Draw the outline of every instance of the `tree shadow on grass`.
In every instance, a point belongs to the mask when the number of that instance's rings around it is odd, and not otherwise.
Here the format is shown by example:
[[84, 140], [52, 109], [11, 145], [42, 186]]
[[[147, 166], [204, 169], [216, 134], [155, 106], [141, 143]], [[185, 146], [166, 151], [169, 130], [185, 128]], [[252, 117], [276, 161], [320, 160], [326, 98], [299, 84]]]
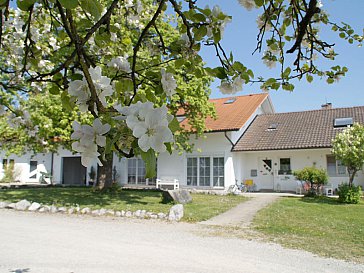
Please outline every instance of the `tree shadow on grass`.
[[30, 272], [30, 269], [29, 268], [26, 268], [22, 269], [10, 269], [9, 272], [14, 273], [25, 273]]
[[11, 202], [16, 202], [23, 199], [44, 204], [54, 204], [70, 206], [77, 204], [81, 206], [99, 206], [101, 207], [123, 203], [127, 205], [138, 204], [143, 205], [147, 205], [150, 203], [158, 203], [161, 199], [161, 192], [153, 190], [117, 190], [110, 192], [96, 192], [91, 189], [93, 188], [79, 187], [72, 187], [68, 188], [64, 187], [61, 188], [57, 187], [52, 188], [48, 188], [5, 190], [0, 191], [0, 200], [5, 200]]
[[314, 204], [320, 204], [337, 205], [343, 205], [343, 204], [339, 202], [336, 198], [334, 198], [323, 196], [318, 196], [316, 197], [303, 197], [299, 200], [302, 202]]

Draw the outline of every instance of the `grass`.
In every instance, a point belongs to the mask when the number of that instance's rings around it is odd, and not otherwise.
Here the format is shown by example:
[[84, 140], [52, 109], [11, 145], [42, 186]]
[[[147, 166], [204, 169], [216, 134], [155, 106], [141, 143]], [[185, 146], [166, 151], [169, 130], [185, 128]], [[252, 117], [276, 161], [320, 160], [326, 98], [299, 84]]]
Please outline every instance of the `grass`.
[[356, 205], [339, 204], [336, 199], [323, 198], [285, 198], [264, 209], [255, 217], [254, 222], [255, 229], [266, 235], [268, 239], [279, 243], [287, 247], [292, 248], [303, 249], [323, 256], [349, 260], [364, 263], [364, 201]]
[[[165, 204], [161, 203], [161, 192], [154, 190], [121, 190], [121, 189], [106, 193], [94, 192], [89, 188], [81, 187], [53, 187], [49, 188], [36, 188], [22, 189], [0, 190], [0, 201], [16, 202], [25, 199], [29, 201], [36, 202], [46, 205], [66, 206], [67, 207], [74, 206], [77, 204], [81, 207], [88, 207], [91, 209], [98, 209], [103, 208], [117, 210], [128, 210], [132, 211], [141, 210], [145, 210], [157, 213], [161, 212], [168, 213], [172, 204]], [[206, 220], [227, 210], [246, 200], [244, 197], [228, 195], [229, 196], [222, 196], [199, 194], [192, 194], [193, 202], [185, 205], [185, 214], [184, 221], [195, 222]]]

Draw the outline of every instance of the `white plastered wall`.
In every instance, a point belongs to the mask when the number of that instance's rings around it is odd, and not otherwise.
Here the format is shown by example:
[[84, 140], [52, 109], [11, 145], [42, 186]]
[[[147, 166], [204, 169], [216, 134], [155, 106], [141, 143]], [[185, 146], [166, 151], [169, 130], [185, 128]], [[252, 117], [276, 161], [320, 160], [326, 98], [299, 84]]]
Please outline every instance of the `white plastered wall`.
[[[292, 171], [301, 169], [308, 166], [315, 166], [318, 168], [322, 168], [327, 169], [327, 155], [330, 155], [330, 149], [307, 149], [305, 150], [289, 150], [275, 151], [253, 152], [234, 152], [234, 162], [239, 166], [235, 166], [235, 170], [241, 170], [237, 172], [237, 177], [238, 181], [242, 181], [245, 179], [252, 179], [257, 186], [258, 190], [267, 188], [267, 184], [272, 186], [270, 189], [289, 191], [295, 191], [297, 183], [293, 175], [278, 175], [280, 157], [281, 158], [291, 158], [291, 167]], [[259, 166], [261, 159], [271, 159], [273, 167], [271, 175], [263, 172]], [[349, 181], [347, 176], [329, 176], [329, 183], [333, 188], [337, 188], [340, 183]], [[364, 176], [363, 171], [359, 171], [354, 181], [355, 184], [364, 186]], [[251, 170], [257, 170], [257, 176], [251, 177]], [[268, 184], [268, 180], [272, 182]]]
[[[12, 154], [7, 156], [3, 151], [0, 154], [1, 159], [0, 162], [0, 179], [2, 179], [4, 175], [4, 171], [3, 160], [6, 159], [9, 161], [14, 159], [14, 167], [15, 181], [18, 181], [22, 183], [31, 183], [38, 182], [42, 172], [50, 172], [51, 166], [51, 153], [43, 154], [38, 154], [34, 155], [30, 152], [24, 155], [19, 156]], [[30, 161], [37, 161], [36, 178], [30, 178], [31, 174], [30, 173]]]

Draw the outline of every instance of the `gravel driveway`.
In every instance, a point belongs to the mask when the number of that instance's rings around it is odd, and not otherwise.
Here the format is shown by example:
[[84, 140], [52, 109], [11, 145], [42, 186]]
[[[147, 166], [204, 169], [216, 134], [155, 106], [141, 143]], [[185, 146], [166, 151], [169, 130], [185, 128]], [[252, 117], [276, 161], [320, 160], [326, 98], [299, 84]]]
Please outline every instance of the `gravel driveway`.
[[364, 272], [364, 266], [331, 259], [324, 259], [303, 251], [284, 249], [278, 245], [246, 240], [217, 237], [200, 236], [206, 226], [178, 223], [170, 223], [147, 220], [137, 220], [103, 217], [94, 218], [90, 217], [46, 214], [0, 210], [0, 272], [33, 273], [73, 273], [154, 272], [162, 273], [197, 272], [222, 273], [245, 272], [254, 273], [261, 272], [284, 273], [325, 272], [329, 273], [344, 272]]

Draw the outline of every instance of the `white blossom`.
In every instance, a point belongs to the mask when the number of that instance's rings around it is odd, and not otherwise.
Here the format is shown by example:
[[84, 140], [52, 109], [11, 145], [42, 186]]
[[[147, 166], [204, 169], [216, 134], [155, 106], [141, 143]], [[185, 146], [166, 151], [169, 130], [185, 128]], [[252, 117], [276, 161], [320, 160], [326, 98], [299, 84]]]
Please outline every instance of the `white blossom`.
[[245, 8], [250, 11], [251, 10], [254, 8], [256, 8], [255, 1], [253, 0], [238, 0], [238, 1], [240, 4], [241, 5]]
[[221, 85], [219, 86], [218, 87], [223, 94], [234, 94], [242, 90], [243, 80], [240, 76], [237, 76], [232, 82], [227, 80], [223, 80], [221, 81]]
[[272, 68], [276, 67], [276, 61], [269, 59], [263, 59], [263, 63], [269, 68], [271, 69]]
[[166, 69], [162, 69], [161, 72], [161, 80], [162, 86], [164, 91], [167, 95], [169, 97], [173, 96], [176, 92], [177, 84], [175, 79], [172, 73], [169, 73], [164, 70]]
[[166, 105], [158, 108], [154, 108], [153, 103], [149, 102], [144, 103], [138, 102], [130, 106], [120, 107], [114, 107], [121, 113], [126, 116], [126, 125], [133, 131], [133, 135], [138, 139], [138, 144], [141, 150], [147, 152], [150, 148], [157, 152], [165, 152], [166, 150], [165, 143], [173, 142], [173, 135], [168, 126], [173, 117], [168, 112]]
[[[102, 75], [101, 68], [97, 66], [97, 67], [93, 68], [89, 68], [89, 72], [96, 90], [97, 95], [99, 99], [103, 106], [107, 106], [106, 97], [112, 95], [114, 91], [111, 85], [111, 80], [107, 77]], [[88, 108], [87, 103], [91, 97], [91, 95], [88, 84], [84, 76], [82, 80], [78, 80], [72, 81], [69, 85], [68, 91], [71, 96], [75, 96], [77, 98], [76, 103], [79, 107], [81, 112], [86, 112]]]
[[119, 70], [121, 70], [127, 73], [130, 73], [131, 71], [130, 64], [127, 59], [129, 57], [127, 56], [123, 56], [125, 57], [120, 56], [115, 58], [114, 58], [107, 64], [109, 68], [110, 67], [115, 68]]
[[[72, 143], [72, 149], [80, 153], [81, 155], [81, 161], [83, 166], [88, 167], [92, 165], [93, 160], [100, 155], [97, 151], [99, 145], [101, 147], [106, 147], [106, 138], [104, 135], [110, 130], [111, 126], [108, 124], [103, 124], [97, 117], [94, 121], [92, 126], [88, 125], [81, 125], [75, 120], [72, 125], [74, 130], [70, 138], [79, 141]], [[101, 165], [101, 163], [98, 159], [98, 164]]]

